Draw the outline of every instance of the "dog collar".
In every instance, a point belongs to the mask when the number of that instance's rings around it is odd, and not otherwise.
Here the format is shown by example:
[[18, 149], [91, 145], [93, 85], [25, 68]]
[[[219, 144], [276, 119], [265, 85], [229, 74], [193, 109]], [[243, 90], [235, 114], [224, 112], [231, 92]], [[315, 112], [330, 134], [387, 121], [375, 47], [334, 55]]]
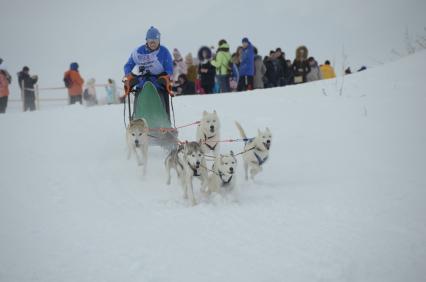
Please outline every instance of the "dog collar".
[[217, 135], [215, 134], [213, 135], [208, 137], [204, 132], [204, 137], [206, 142], [208, 139], [211, 139]]

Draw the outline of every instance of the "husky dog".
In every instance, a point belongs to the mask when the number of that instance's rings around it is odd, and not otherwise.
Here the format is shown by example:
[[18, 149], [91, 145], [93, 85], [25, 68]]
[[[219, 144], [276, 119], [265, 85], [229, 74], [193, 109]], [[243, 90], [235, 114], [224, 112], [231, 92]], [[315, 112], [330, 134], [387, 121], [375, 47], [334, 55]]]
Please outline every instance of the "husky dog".
[[148, 134], [149, 128], [146, 120], [142, 118], [143, 119], [137, 119], [130, 121], [130, 122], [126, 130], [126, 136], [128, 147], [128, 158], [129, 160], [133, 152], [134, 156], [135, 155], [138, 165], [141, 166], [143, 165], [143, 174], [146, 175], [146, 170], [148, 158]]
[[196, 140], [201, 144], [202, 148], [205, 153], [212, 151], [215, 157], [217, 156], [219, 151], [219, 145], [218, 140], [220, 140], [220, 125], [218, 116], [216, 112], [210, 113], [204, 110], [203, 116], [197, 128], [196, 136]]
[[236, 121], [236, 125], [240, 133], [240, 135], [243, 139], [247, 140], [244, 148], [244, 152], [243, 157], [244, 163], [245, 179], [248, 180], [248, 170], [250, 167], [250, 176], [253, 181], [255, 175], [262, 171], [262, 166], [267, 160], [269, 156], [269, 150], [271, 145], [272, 137], [271, 131], [267, 127], [264, 131], [258, 130], [258, 133], [256, 137], [252, 139], [248, 139], [243, 129], [240, 124]]
[[178, 178], [180, 179], [185, 199], [188, 199], [188, 190], [189, 192], [189, 196], [193, 206], [196, 202], [194, 194], [192, 181], [195, 177], [201, 180], [202, 187], [207, 178], [207, 174], [206, 163], [202, 149], [200, 144], [196, 142], [191, 142], [183, 145], [180, 145], [169, 153], [165, 160], [165, 164], [167, 176], [167, 184], [171, 184], [171, 176], [170, 171], [172, 168], [176, 170]]
[[206, 183], [206, 187], [205, 191], [208, 195], [213, 192], [219, 193], [222, 188], [226, 191], [233, 191], [235, 187], [236, 179], [235, 172], [236, 174], [237, 160], [232, 150], [229, 155], [220, 155], [215, 158], [214, 163], [212, 169], [212, 173], [209, 177]]

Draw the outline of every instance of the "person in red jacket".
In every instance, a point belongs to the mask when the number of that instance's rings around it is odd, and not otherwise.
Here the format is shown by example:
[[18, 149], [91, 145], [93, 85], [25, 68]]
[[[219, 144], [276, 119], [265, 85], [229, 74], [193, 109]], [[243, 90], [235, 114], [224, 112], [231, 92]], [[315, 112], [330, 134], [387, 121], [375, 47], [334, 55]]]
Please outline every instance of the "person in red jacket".
[[82, 99], [84, 80], [80, 75], [78, 71], [79, 65], [75, 62], [70, 64], [70, 70], [66, 71], [64, 75], [64, 81], [65, 85], [68, 89], [69, 99], [70, 97], [69, 102], [70, 104], [74, 104], [78, 101], [81, 105], [82, 103]]
[[0, 69], [0, 113], [5, 113], [7, 107], [9, 92], [9, 82], [6, 70]]

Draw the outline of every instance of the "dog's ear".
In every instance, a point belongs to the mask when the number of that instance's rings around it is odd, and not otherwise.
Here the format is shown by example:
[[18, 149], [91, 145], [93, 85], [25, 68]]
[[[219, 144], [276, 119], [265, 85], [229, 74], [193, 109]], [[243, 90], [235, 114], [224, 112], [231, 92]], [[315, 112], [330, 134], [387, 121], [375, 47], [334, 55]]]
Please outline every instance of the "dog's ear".
[[203, 112], [203, 116], [206, 116], [208, 113], [205, 109]]
[[213, 112], [216, 116], [217, 113], [215, 109]]
[[271, 132], [269, 128], [270, 127], [266, 127], [266, 130], [269, 134]]

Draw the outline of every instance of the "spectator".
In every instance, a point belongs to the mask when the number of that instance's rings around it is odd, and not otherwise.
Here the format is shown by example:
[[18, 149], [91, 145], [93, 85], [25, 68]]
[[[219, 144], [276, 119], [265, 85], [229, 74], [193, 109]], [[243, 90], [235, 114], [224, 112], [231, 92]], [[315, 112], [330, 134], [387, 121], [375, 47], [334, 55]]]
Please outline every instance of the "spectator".
[[272, 50], [271, 50], [268, 57], [265, 62], [266, 70], [265, 79], [266, 77], [266, 87], [269, 88], [276, 87], [278, 84], [278, 64], [279, 64], [276, 59], [276, 52]]
[[240, 60], [239, 73], [240, 76], [238, 86], [238, 91], [244, 91], [253, 89], [254, 64], [254, 51], [252, 43], [250, 42], [248, 38], [243, 38], [242, 41], [243, 48]]
[[328, 79], [335, 78], [336, 76], [334, 69], [330, 64], [330, 61], [328, 60], [326, 60], [323, 66], [322, 64], [320, 67], [321, 74], [323, 79]]
[[82, 103], [82, 97], [84, 80], [83, 79], [80, 75], [78, 70], [79, 66], [76, 62], [70, 64], [70, 70], [66, 71], [64, 75], [64, 81], [65, 85], [68, 89], [69, 99], [70, 97], [69, 104], [74, 104], [78, 101], [81, 105]]
[[190, 53], [185, 57], [185, 61], [187, 68], [187, 77], [188, 81], [191, 81], [195, 83], [195, 81], [197, 78], [197, 67], [194, 63], [193, 58], [191, 53]]
[[310, 68], [309, 64], [307, 60], [308, 55], [308, 51], [306, 47], [305, 46], [301, 46], [297, 48], [296, 53], [296, 57], [293, 63], [292, 70], [293, 68], [294, 80], [294, 84], [297, 84], [306, 82], [306, 75], [310, 72]]
[[117, 88], [116, 84], [114, 80], [110, 78], [108, 81], [107, 86], [106, 84], [105, 89], [107, 93], [107, 105], [114, 104], [117, 102]]
[[231, 61], [232, 65], [231, 64], [232, 70], [231, 68], [230, 83], [230, 88], [232, 91], [236, 91], [238, 86], [239, 76], [238, 66], [239, 62], [239, 57], [237, 53], [233, 53], [231, 57]]
[[292, 68], [292, 64], [291, 60], [286, 60], [287, 66], [287, 72], [288, 72], [286, 76], [286, 85], [290, 85], [294, 83], [294, 73]]
[[2, 58], [0, 58], [0, 70], [4, 70], [3, 71], [9, 84], [11, 84], [12, 80], [12, 78], [8, 71], [7, 70], [6, 66]]
[[187, 74], [187, 66], [182, 57], [181, 54], [178, 49], [175, 48], [173, 51], [173, 59], [174, 57], [173, 64], [173, 82], [176, 83], [180, 74]]
[[209, 94], [213, 93], [213, 89], [215, 82], [215, 69], [213, 65], [211, 64], [212, 54], [211, 49], [205, 46], [200, 48], [198, 52], [199, 63], [198, 72], [200, 76], [200, 80], [202, 89], [203, 89], [205, 94]]
[[36, 109], [35, 102], [35, 90], [34, 86], [37, 82], [39, 78], [35, 75], [36, 76], [30, 76], [29, 72], [29, 68], [26, 66], [24, 66], [21, 72], [18, 73], [18, 82], [23, 94], [24, 111], [31, 110], [29, 111], [33, 111]]
[[88, 106], [92, 106], [97, 104], [96, 90], [95, 83], [96, 82], [94, 78], [93, 78], [88, 81], [87, 81], [85, 90], [84, 91], [83, 97], [86, 102], [87, 107]]
[[[9, 85], [10, 83], [8, 79], [8, 74], [6, 70], [4, 69], [0, 69], [0, 113], [5, 113], [7, 108], [9, 92]], [[4, 67], [4, 65], [1, 66]]]
[[196, 93], [195, 88], [195, 83], [187, 79], [187, 75], [183, 74], [181, 74], [178, 79], [178, 83], [174, 90], [175, 91], [176, 91], [178, 95], [182, 95], [194, 94]]
[[282, 52], [281, 48], [277, 48], [275, 51], [276, 55], [276, 59], [279, 65], [278, 74], [277, 73], [278, 77], [277, 86], [285, 86], [287, 83], [287, 78], [289, 73], [288, 68], [285, 57], [285, 53], [283, 52]]
[[266, 73], [266, 68], [260, 55], [258, 55], [258, 51], [256, 47], [254, 47], [255, 60], [254, 63], [255, 69], [253, 85], [254, 89], [263, 89], [264, 87], [264, 82], [263, 80]]
[[316, 60], [312, 57], [311, 56], [308, 60], [309, 66], [310, 66], [310, 70], [308, 74], [306, 76], [307, 82], [310, 82], [320, 80], [322, 79], [320, 69]]
[[225, 39], [220, 40], [218, 45], [219, 47], [216, 54], [215, 58], [211, 62], [216, 69], [216, 77], [219, 87], [219, 93], [230, 92], [230, 88], [229, 81], [231, 69], [230, 65], [231, 59], [231, 55], [229, 51], [229, 46]]

